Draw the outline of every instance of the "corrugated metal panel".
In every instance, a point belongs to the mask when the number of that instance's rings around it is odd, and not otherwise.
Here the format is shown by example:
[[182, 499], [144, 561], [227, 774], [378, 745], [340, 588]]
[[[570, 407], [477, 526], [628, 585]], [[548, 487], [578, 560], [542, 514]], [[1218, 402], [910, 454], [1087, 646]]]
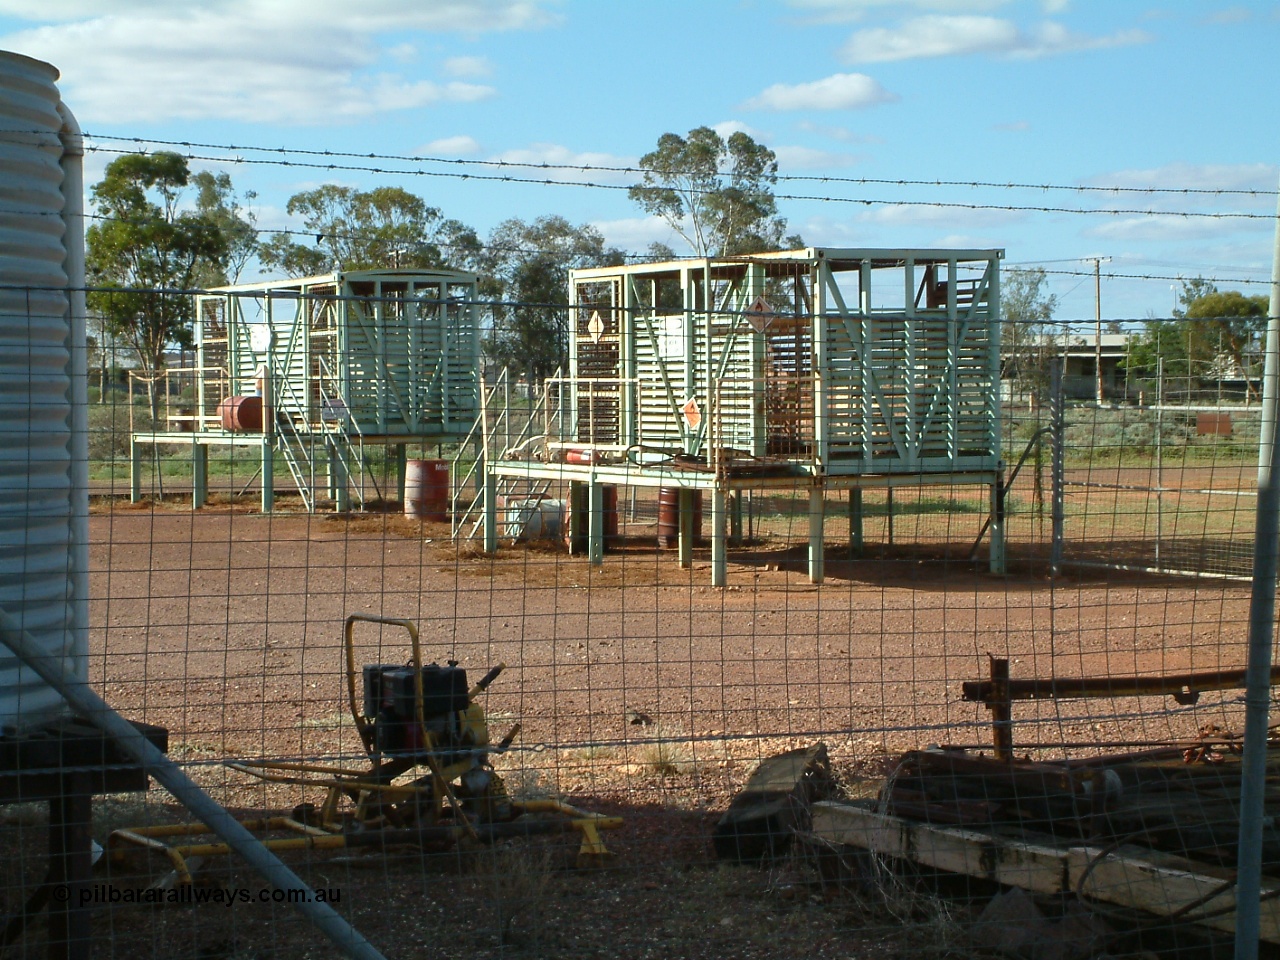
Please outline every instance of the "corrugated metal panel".
[[[84, 677], [87, 658], [84, 631], [77, 626], [73, 605], [79, 555], [74, 532], [75, 517], [85, 509], [72, 482], [72, 341], [66, 260], [62, 158], [57, 71], [48, 64], [0, 52], [0, 288], [0, 319], [0, 604], [23, 624], [48, 654], [70, 658], [69, 672]], [[0, 727], [15, 728], [42, 724], [66, 711], [60, 697], [0, 647]]]

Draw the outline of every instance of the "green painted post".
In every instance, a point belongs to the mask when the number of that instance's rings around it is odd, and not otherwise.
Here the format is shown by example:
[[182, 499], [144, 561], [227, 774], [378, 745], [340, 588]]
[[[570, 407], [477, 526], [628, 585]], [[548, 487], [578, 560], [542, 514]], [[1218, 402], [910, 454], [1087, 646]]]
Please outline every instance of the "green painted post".
[[565, 533], [569, 555], [575, 555], [590, 551], [587, 542], [589, 532], [583, 515], [590, 509], [590, 498], [584, 482], [573, 480], [569, 482]]
[[407, 472], [407, 444], [396, 444], [394, 450], [397, 473], [397, 499], [403, 505], [405, 501]]
[[743, 496], [741, 490], [734, 490], [729, 504], [730, 516], [730, 542], [735, 548], [743, 545]]
[[823, 492], [820, 487], [812, 487], [809, 494], [809, 573], [811, 583], [820, 584], [824, 581], [824, 503]]
[[264, 435], [261, 445], [261, 462], [262, 466], [261, 475], [261, 509], [264, 514], [271, 513], [273, 509], [274, 485], [273, 471], [274, 463], [274, 445], [269, 435]]
[[206, 505], [208, 498], [208, 446], [193, 440], [192, 453], [193, 481], [192, 505], [194, 509], [198, 509]]
[[141, 501], [141, 448], [139, 442], [135, 439], [131, 439], [130, 460], [130, 502], [137, 503]]
[[493, 473], [485, 469], [483, 473], [483, 528], [484, 552], [488, 554], [496, 553], [498, 546], [497, 497], [497, 479]]
[[855, 559], [863, 556], [864, 549], [863, 528], [863, 492], [861, 488], [851, 488], [849, 494], [850, 552]]
[[1003, 575], [1007, 572], [1005, 541], [1005, 516], [1004, 471], [1002, 466], [997, 472], [996, 480], [991, 486], [991, 508], [990, 515], [992, 519], [988, 533], [990, 546], [989, 569], [992, 574]]
[[693, 491], [686, 488], [680, 488], [678, 495], [678, 558], [680, 567], [686, 569], [692, 567], [692, 556], [695, 533], [693, 521]]
[[334, 493], [335, 509], [340, 512], [346, 512], [350, 510], [350, 475], [351, 465], [346, 448], [340, 448], [335, 442], [334, 449], [334, 456], [331, 460], [331, 470], [334, 480], [335, 488]]
[[726, 517], [726, 492], [718, 486], [712, 490], [711, 503], [711, 540], [712, 558], [711, 562], [713, 587], [724, 587], [727, 582]]
[[336, 445], [332, 438], [326, 437], [324, 441], [325, 449], [326, 494], [329, 500], [336, 503], [337, 497], [337, 488], [335, 467]]
[[604, 501], [602, 484], [593, 476], [586, 486], [587, 514], [587, 552], [589, 562], [593, 565], [602, 565], [604, 549]]

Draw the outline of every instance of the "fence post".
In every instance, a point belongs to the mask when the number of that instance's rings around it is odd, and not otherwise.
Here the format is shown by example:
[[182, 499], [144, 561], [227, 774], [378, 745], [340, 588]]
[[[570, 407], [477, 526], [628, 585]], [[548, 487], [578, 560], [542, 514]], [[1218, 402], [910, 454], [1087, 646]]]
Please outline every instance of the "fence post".
[[1236, 902], [1237, 917], [1234, 953], [1236, 960], [1254, 960], [1258, 955], [1261, 907], [1260, 900], [1263, 828], [1270, 697], [1270, 684], [1280, 528], [1280, 489], [1277, 485], [1277, 403], [1280, 384], [1280, 208], [1278, 204], [1264, 371], [1262, 416], [1259, 451], [1258, 492], [1246, 683], [1246, 714], [1242, 766]]
[[1065, 478], [1064, 448], [1065, 444], [1065, 405], [1062, 361], [1054, 360], [1051, 370], [1051, 415], [1052, 419], [1051, 502], [1052, 531], [1051, 538], [1051, 574], [1056, 577], [1060, 574], [1064, 557], [1065, 500], [1064, 484]]

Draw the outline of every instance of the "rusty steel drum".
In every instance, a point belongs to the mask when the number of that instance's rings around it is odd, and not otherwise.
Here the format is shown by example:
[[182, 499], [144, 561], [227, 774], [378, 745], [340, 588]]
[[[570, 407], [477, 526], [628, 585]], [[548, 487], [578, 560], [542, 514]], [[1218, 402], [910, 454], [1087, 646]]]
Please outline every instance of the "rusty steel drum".
[[409, 459], [406, 465], [404, 504], [404, 512], [407, 517], [440, 522], [448, 521], [451, 492], [449, 462], [439, 459]]
[[[619, 542], [620, 529], [618, 503], [618, 487], [613, 484], [601, 484], [603, 515], [603, 527], [604, 543], [606, 547]], [[571, 532], [574, 527], [574, 513], [580, 509], [586, 515], [587, 509], [588, 492], [584, 484], [579, 496], [575, 499], [571, 497], [568, 503], [568, 513], [564, 527], [564, 540], [574, 549], [587, 550], [586, 538], [588, 534], [589, 519], [585, 515], [581, 523], [579, 543], [571, 543]]]
[[[664, 487], [659, 489], [658, 522], [658, 538], [660, 546], [673, 547], [678, 545], [679, 527], [679, 502], [680, 488], [670, 488]], [[702, 490], [692, 490], [693, 529], [694, 543], [700, 542], [702, 534]]]
[[230, 396], [219, 402], [217, 411], [223, 429], [234, 433], [260, 433], [263, 429], [263, 404], [261, 396]]

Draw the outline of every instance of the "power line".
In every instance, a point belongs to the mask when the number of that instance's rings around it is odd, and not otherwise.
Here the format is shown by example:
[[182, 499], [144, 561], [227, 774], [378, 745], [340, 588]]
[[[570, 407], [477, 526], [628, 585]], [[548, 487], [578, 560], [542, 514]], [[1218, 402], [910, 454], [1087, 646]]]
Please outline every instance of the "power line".
[[[547, 162], [493, 160], [388, 154], [247, 145], [228, 145], [191, 141], [180, 141], [86, 133], [86, 139], [180, 147], [187, 149], [210, 149], [335, 158], [475, 166], [480, 167], [641, 174], [648, 172], [643, 167], [620, 165], [551, 163]], [[1044, 183], [887, 178], [858, 178], [823, 175], [798, 175], [776, 174], [776, 181], [839, 183], [858, 185], [1019, 189], [1083, 193], [1196, 195], [1265, 198], [1277, 196], [1277, 190], [1240, 188], [1144, 187], [1112, 185], [1071, 185]], [[722, 176], [728, 171], [717, 171]]]

